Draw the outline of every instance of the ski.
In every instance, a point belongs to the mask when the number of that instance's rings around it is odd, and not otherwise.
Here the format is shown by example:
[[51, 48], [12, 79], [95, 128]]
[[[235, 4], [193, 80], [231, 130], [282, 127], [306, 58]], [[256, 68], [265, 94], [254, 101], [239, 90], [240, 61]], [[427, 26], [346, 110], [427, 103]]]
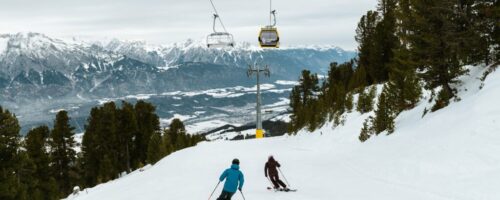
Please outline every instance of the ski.
[[289, 190], [281, 189], [276, 189], [269, 187], [267, 187], [267, 190], [274, 190], [276, 192], [295, 192], [298, 190], [296, 189], [287, 189]]

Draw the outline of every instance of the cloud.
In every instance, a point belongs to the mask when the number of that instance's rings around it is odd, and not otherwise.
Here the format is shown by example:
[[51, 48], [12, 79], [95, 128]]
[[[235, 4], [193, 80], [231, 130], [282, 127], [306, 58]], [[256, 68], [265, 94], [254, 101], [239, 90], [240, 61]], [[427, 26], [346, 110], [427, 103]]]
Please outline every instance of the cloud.
[[[2, 3], [0, 7], [0, 30], [5, 33], [24, 32], [39, 32], [56, 37], [79, 37], [90, 39], [116, 38], [123, 39], [143, 40], [152, 43], [159, 43], [164, 44], [182, 41], [188, 38], [201, 38], [210, 33], [212, 24], [211, 18], [213, 12], [209, 0], [71, 0], [17, 0]], [[277, 10], [278, 27], [281, 33], [283, 45], [333, 44], [348, 49], [355, 49], [356, 45], [354, 38], [357, 21], [368, 10], [375, 8], [376, 0], [273, 0], [273, 9]], [[213, 0], [228, 30], [240, 41], [244, 41], [256, 44], [256, 39], [259, 28], [269, 22], [269, 0]]]

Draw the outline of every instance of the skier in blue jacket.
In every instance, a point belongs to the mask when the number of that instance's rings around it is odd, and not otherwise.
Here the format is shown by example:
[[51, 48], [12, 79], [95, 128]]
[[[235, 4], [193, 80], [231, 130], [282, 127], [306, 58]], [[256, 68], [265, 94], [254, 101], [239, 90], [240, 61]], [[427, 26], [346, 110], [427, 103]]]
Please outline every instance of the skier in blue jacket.
[[230, 200], [231, 198], [237, 190], [237, 189], [241, 191], [243, 186], [244, 181], [244, 177], [243, 173], [239, 170], [239, 164], [240, 164], [238, 159], [234, 159], [230, 168], [225, 170], [219, 178], [220, 182], [224, 181], [224, 179], [226, 179], [223, 190], [221, 194], [217, 199], [218, 200]]

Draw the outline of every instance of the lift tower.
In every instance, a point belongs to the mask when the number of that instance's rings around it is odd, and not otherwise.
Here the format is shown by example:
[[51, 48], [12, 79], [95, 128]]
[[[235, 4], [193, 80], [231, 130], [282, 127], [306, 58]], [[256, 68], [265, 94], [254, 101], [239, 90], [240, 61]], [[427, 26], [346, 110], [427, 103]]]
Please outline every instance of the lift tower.
[[254, 66], [249, 65], [249, 67], [247, 73], [248, 78], [249, 77], [256, 73], [257, 81], [257, 94], [256, 115], [256, 138], [263, 138], [264, 136], [264, 132], [262, 126], [261, 102], [260, 83], [260, 73], [263, 72], [264, 76], [270, 77], [270, 71], [268, 65], [265, 66], [264, 69], [260, 69], [258, 65]]

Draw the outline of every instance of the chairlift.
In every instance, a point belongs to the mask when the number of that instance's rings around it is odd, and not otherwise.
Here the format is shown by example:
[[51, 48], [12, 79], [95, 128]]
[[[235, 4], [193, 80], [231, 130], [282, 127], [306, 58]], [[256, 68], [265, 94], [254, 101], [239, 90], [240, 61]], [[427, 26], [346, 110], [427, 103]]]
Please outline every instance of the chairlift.
[[[280, 39], [278, 31], [276, 25], [276, 10], [272, 10], [273, 11], [270, 11], [270, 24], [266, 26], [261, 28], [258, 39], [261, 48], [279, 48], [279, 41]], [[270, 8], [273, 9], [271, 8], [272, 4], [272, 1], [270, 0]], [[275, 20], [273, 24], [271, 24], [271, 20]]]
[[[213, 33], [209, 34], [206, 39], [208, 49], [209, 48], [219, 48], [234, 47], [234, 39], [232, 34], [228, 33], [218, 13], [216, 8], [212, 1], [213, 0], [210, 0], [211, 3], [214, 10], [215, 14], [213, 14]], [[220, 24], [222, 27], [224, 31], [220, 32], [216, 30], [216, 24], [218, 18]]]
[[279, 48], [279, 34], [276, 27], [268, 26], [262, 28], [261, 29], [258, 40], [259, 40], [259, 43], [262, 48]]

